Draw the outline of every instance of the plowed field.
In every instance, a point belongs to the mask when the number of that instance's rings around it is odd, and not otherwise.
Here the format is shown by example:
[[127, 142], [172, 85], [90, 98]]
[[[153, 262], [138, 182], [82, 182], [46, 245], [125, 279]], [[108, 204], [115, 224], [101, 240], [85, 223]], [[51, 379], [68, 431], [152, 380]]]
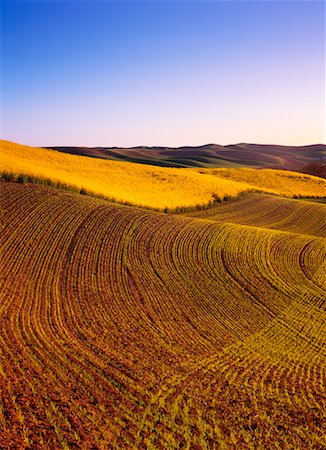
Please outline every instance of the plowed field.
[[323, 427], [325, 416], [325, 269], [326, 253], [325, 226], [326, 206], [276, 198], [268, 196], [244, 197], [242, 208], [235, 209], [236, 201], [198, 218], [163, 214], [120, 205], [43, 186], [2, 182], [0, 336], [0, 448], [9, 449], [235, 449], [324, 449], [326, 445]]
[[326, 237], [326, 205], [304, 201], [300, 201], [269, 195], [252, 193], [249, 195], [242, 195], [234, 201], [221, 204], [217, 204], [210, 208], [197, 211], [191, 211], [182, 215], [198, 218], [206, 219], [221, 222], [227, 222], [266, 228], [297, 233]]

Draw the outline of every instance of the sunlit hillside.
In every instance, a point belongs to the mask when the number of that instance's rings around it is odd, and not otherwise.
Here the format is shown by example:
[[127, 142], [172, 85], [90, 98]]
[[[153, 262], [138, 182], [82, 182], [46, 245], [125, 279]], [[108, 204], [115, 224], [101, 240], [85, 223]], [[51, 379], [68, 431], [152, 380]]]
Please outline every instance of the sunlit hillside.
[[[326, 231], [321, 216], [326, 214], [326, 206], [295, 200], [289, 217], [280, 227], [285, 231], [264, 228], [280, 220], [279, 207], [266, 196], [260, 201], [244, 207], [244, 218], [234, 207], [239, 201], [222, 204], [211, 220], [166, 214], [119, 205], [45, 186], [0, 182], [3, 215], [1, 223], [0, 298], [0, 449], [67, 450], [164, 450], [168, 449], [215, 450], [324, 449], [326, 444], [323, 423], [325, 415], [323, 388], [325, 372], [325, 283]], [[271, 216], [261, 220], [261, 227], [253, 226], [258, 209], [271, 209]], [[226, 219], [251, 224], [217, 223], [217, 215]], [[309, 215], [317, 216], [309, 228]], [[285, 220], [287, 207], [280, 206]], [[251, 223], [248, 216], [249, 209], [253, 215]], [[298, 221], [299, 208], [303, 219]]]
[[225, 168], [221, 169], [193, 169], [203, 174], [212, 175], [227, 180], [232, 180], [237, 182], [249, 184], [254, 189], [283, 196], [292, 197], [300, 196], [305, 197], [326, 196], [326, 180], [306, 174], [283, 170], [265, 169], [237, 168]]
[[78, 190], [83, 188], [88, 192], [102, 195], [120, 202], [126, 202], [137, 205], [155, 208], [172, 208], [180, 206], [194, 206], [200, 204], [208, 204], [215, 195], [221, 198], [227, 195], [235, 196], [241, 191], [250, 189], [249, 185], [197, 173], [186, 169], [160, 168], [125, 162], [109, 161], [61, 153], [51, 150], [23, 146], [8, 142], [2, 140], [1, 147], [0, 165], [2, 170], [16, 174], [25, 174], [58, 182], [64, 183]]
[[155, 167], [131, 163], [105, 160], [61, 153], [53, 150], [23, 146], [6, 141], [1, 141], [0, 165], [3, 178], [20, 180], [25, 181], [43, 182], [54, 185], [59, 183], [75, 190], [106, 197], [117, 202], [149, 207], [156, 209], [171, 209], [179, 207], [193, 207], [207, 205], [217, 200], [222, 200], [226, 197], [235, 197], [241, 192], [253, 190], [260, 190], [286, 196], [326, 196], [326, 181], [313, 176], [298, 174], [291, 172], [268, 170], [264, 171], [237, 169], [215, 169], [199, 170]]

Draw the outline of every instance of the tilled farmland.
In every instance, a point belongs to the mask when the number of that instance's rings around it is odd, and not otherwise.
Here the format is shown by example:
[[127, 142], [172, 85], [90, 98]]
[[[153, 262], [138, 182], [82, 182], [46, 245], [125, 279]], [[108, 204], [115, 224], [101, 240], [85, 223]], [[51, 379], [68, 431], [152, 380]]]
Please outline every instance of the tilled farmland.
[[1, 182], [1, 219], [0, 388], [0, 448], [9, 449], [235, 449], [324, 449], [326, 445], [323, 429], [325, 415], [325, 334], [326, 205], [286, 199], [260, 194], [247, 194], [242, 199], [190, 214], [194, 217], [159, 213], [116, 204], [39, 185]]

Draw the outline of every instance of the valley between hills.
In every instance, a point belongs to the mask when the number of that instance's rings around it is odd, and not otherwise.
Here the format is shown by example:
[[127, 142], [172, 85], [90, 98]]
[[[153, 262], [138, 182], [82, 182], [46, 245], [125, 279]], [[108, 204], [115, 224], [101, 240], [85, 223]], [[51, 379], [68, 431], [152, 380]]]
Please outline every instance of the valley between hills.
[[288, 449], [321, 450], [325, 448], [325, 327], [326, 211], [326, 181], [321, 177], [283, 170], [243, 168], [168, 168], [75, 155], [1, 141], [1, 166], [0, 375], [0, 449], [151, 449], [235, 449]]

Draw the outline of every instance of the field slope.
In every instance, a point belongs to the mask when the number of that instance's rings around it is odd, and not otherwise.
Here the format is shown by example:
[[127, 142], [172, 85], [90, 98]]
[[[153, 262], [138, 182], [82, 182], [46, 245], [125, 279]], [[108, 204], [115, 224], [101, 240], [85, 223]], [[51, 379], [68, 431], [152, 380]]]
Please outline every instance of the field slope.
[[212, 217], [182, 217], [124, 206], [43, 186], [1, 182], [2, 219], [0, 332], [0, 448], [65, 449], [324, 449], [326, 444], [323, 431], [325, 371], [325, 306], [324, 302], [326, 246], [324, 222], [318, 218], [309, 226], [308, 216], [323, 217], [326, 206], [293, 200], [293, 214], [282, 221], [276, 214], [282, 206], [272, 206], [268, 195], [262, 202], [270, 205], [273, 217], [262, 219], [259, 224], [231, 210], [226, 211], [224, 223]]
[[250, 194], [244, 194], [234, 201], [214, 205], [213, 207], [203, 210], [193, 211], [183, 214], [187, 216], [211, 220], [224, 223], [234, 223], [296, 233], [326, 237], [326, 205], [312, 202], [302, 201], [264, 194], [252, 193]]
[[184, 169], [157, 167], [126, 162], [112, 161], [62, 153], [52, 150], [23, 146], [5, 141], [0, 141], [1, 145], [0, 159], [1, 177], [5, 180], [31, 181], [63, 186], [79, 192], [91, 194], [108, 198], [116, 202], [141, 206], [161, 210], [172, 210], [178, 208], [191, 208], [206, 207], [217, 201], [232, 197], [236, 197], [239, 193], [253, 190], [273, 193], [279, 195], [293, 197], [326, 197], [326, 180], [313, 176], [284, 171], [245, 169]]

